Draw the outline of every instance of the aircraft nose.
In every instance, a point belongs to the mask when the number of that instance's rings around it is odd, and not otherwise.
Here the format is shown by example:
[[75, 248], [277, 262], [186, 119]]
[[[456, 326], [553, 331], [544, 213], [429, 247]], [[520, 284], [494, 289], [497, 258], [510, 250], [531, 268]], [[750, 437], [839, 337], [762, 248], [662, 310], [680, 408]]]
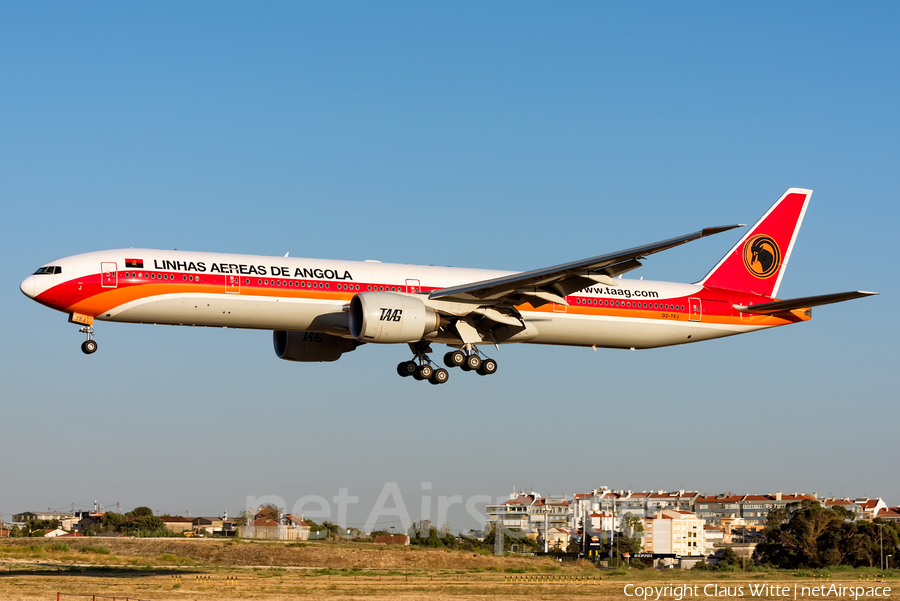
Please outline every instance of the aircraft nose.
[[35, 289], [35, 279], [33, 275], [25, 279], [20, 285], [20, 290], [27, 296], [32, 299], [36, 296]]

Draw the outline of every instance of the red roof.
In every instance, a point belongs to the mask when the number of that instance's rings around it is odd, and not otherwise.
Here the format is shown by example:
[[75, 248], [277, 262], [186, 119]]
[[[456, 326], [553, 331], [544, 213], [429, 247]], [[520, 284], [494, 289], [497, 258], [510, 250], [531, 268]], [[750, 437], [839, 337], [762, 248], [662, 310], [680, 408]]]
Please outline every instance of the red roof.
[[296, 516], [292, 514], [288, 514], [284, 517], [289, 520], [292, 524], [297, 525], [303, 527], [310, 527], [305, 522], [305, 521]]
[[278, 522], [274, 520], [266, 518], [261, 518], [254, 520], [252, 524], [255, 526], [278, 526]]
[[743, 501], [769, 501], [774, 500], [774, 497], [770, 495], [746, 495]]
[[694, 492], [686, 492], [682, 493], [679, 491], [672, 491], [674, 492], [651, 493], [650, 498], [658, 499], [667, 498], [677, 499], [684, 498], [689, 498], [694, 496], [698, 493]]
[[700, 497], [697, 499], [697, 503], [727, 502], [739, 502], [744, 496], [731, 495], [733, 496], [726, 496], [720, 497], [714, 496]]
[[509, 504], [530, 505], [534, 502], [534, 497], [529, 495], [519, 495], [517, 498], [508, 500], [503, 503], [509, 505]]
[[395, 544], [404, 545], [408, 544], [408, 536], [404, 534], [396, 534], [392, 535], [387, 534], [378, 536], [373, 540], [377, 544]]

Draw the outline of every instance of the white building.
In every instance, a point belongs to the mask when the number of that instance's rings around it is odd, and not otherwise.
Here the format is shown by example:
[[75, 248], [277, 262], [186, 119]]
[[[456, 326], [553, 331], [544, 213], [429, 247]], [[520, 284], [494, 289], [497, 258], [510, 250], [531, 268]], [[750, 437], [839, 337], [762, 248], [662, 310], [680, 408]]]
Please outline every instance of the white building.
[[683, 490], [673, 491], [651, 491], [611, 490], [605, 486], [588, 492], [574, 495], [570, 524], [571, 528], [580, 528], [585, 515], [592, 513], [614, 515], [614, 530], [621, 530], [621, 519], [629, 514], [640, 519], [654, 515], [659, 511], [665, 509], [692, 511], [695, 500], [701, 497], [700, 492], [691, 492]]
[[704, 528], [705, 536], [705, 555], [710, 555], [714, 554], [716, 550], [715, 548], [717, 544], [721, 546], [726, 542], [726, 537], [725, 533], [722, 529], [712, 525], [706, 524]]
[[681, 510], [661, 510], [655, 515], [644, 519], [644, 548], [645, 552], [657, 554], [671, 554], [681, 556], [697, 556], [706, 554], [705, 524], [703, 520], [692, 512]]
[[566, 497], [542, 497], [534, 491], [528, 494], [514, 490], [508, 499], [502, 503], [495, 505], [487, 505], [486, 512], [489, 520], [488, 527], [498, 524], [506, 528], [518, 530], [535, 537], [553, 528], [562, 529], [567, 529], [571, 511], [570, 503]]
[[614, 515], [605, 513], [589, 513], [589, 532], [595, 532], [616, 530], [617, 521]]

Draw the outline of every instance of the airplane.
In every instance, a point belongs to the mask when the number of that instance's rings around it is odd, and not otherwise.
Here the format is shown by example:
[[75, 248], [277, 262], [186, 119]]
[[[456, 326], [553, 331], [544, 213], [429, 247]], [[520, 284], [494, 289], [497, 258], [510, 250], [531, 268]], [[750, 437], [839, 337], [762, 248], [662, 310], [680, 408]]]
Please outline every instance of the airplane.
[[644, 349], [698, 342], [810, 320], [812, 307], [878, 294], [873, 292], [855, 291], [782, 300], [776, 297], [812, 192], [791, 187], [700, 281], [692, 284], [625, 279], [621, 276], [641, 266], [649, 255], [744, 225], [713, 227], [655, 243], [526, 272], [514, 272], [384, 263], [141, 249], [118, 249], [77, 254], [47, 263], [20, 284], [22, 292], [39, 303], [67, 314], [86, 336], [81, 351], [95, 353], [94, 321], [259, 329], [272, 330], [275, 353], [281, 359], [303, 362], [334, 361], [364, 344], [408, 344], [413, 357], [397, 365], [397, 374], [438, 385], [449, 381], [449, 371], [431, 360], [432, 343], [449, 345], [443, 366], [488, 376], [497, 372], [497, 361], [486, 356], [478, 346], [519, 343], [629, 349]]

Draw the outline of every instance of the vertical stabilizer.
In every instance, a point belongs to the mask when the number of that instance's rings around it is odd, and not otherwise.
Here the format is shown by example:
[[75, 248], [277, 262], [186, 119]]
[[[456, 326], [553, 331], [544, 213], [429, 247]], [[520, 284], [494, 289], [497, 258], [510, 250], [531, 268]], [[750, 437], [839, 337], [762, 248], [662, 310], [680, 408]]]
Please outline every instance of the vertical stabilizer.
[[812, 192], [805, 189], [791, 188], [779, 199], [699, 284], [706, 286], [751, 293], [769, 297], [776, 296]]

